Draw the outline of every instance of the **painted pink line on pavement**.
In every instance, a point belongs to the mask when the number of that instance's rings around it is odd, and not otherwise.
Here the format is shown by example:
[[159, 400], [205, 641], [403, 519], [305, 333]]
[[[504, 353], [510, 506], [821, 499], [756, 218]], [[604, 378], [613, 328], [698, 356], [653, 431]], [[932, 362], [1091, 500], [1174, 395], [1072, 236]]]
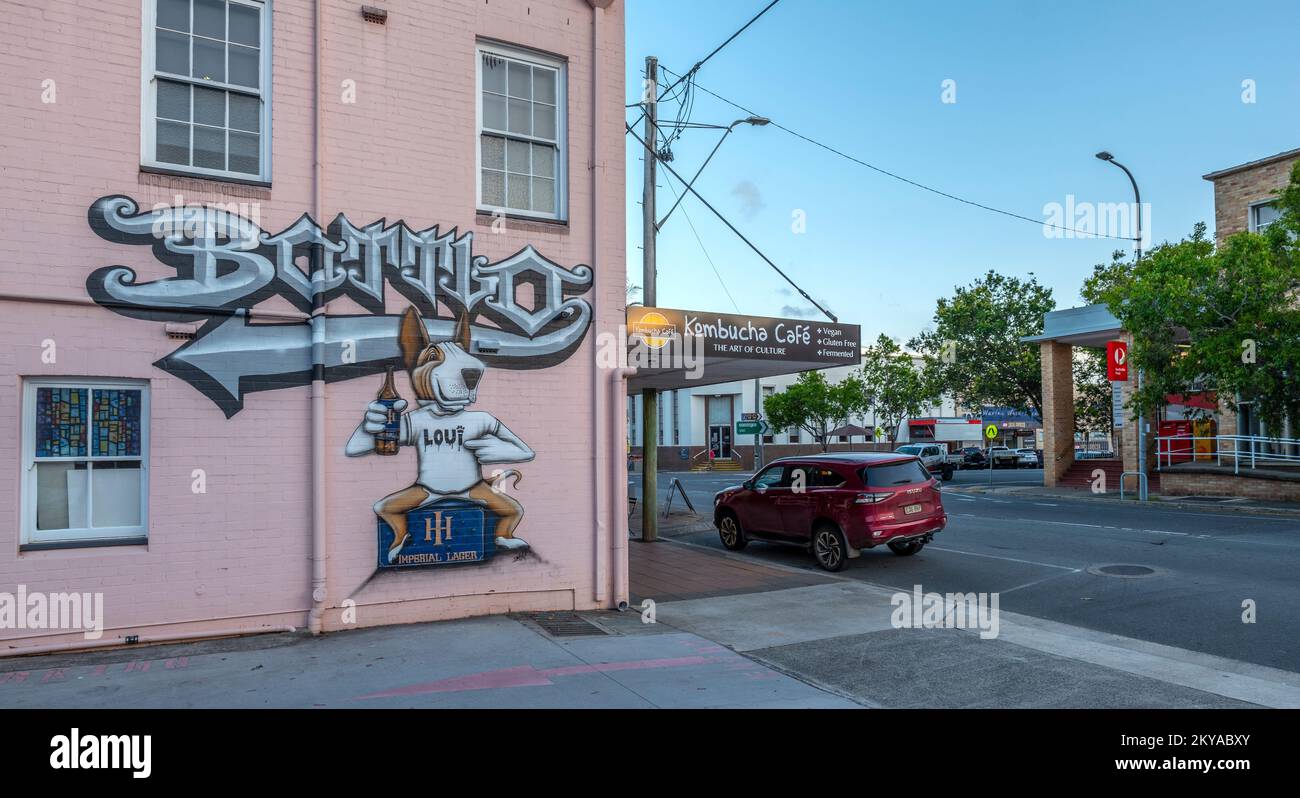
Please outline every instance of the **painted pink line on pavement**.
[[696, 656], [578, 665], [539, 670], [531, 666], [522, 666], [451, 678], [363, 695], [353, 700], [406, 696], [431, 693], [455, 692], [528, 686], [544, 686], [553, 684], [550, 677], [593, 673], [638, 670], [716, 664], [725, 661], [717, 658]]

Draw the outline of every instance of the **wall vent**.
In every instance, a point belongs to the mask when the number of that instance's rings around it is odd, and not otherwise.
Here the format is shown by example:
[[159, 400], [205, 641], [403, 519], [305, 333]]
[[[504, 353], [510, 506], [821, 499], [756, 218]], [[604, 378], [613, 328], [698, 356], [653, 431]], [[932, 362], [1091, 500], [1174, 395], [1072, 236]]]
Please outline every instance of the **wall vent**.
[[383, 25], [386, 23], [388, 12], [384, 9], [372, 6], [365, 5], [361, 7], [362, 18], [367, 22]]

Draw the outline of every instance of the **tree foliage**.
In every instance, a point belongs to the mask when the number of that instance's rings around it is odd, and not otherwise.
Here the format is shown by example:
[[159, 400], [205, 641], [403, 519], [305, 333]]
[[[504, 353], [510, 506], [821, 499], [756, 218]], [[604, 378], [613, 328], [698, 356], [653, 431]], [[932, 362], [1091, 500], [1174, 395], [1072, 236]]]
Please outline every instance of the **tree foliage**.
[[1104, 432], [1110, 429], [1112, 424], [1112, 390], [1107, 375], [1105, 350], [1090, 348], [1075, 349], [1073, 368], [1075, 389], [1074, 404], [1075, 430], [1083, 432]]
[[1042, 386], [1039, 344], [1022, 343], [1021, 337], [1041, 334], [1044, 314], [1056, 308], [1050, 289], [1040, 285], [1032, 274], [1028, 280], [1004, 276], [991, 270], [969, 286], [957, 287], [953, 297], [938, 300], [932, 329], [921, 333], [908, 343], [924, 357], [926, 379], [936, 393], [948, 393], [967, 406], [991, 405], [1023, 409], [1041, 418]]
[[1300, 167], [1298, 163], [1280, 200], [1283, 217], [1261, 233], [1244, 232], [1229, 236], [1219, 248], [1207, 237], [1204, 223], [1197, 224], [1189, 238], [1157, 247], [1139, 263], [1098, 267], [1087, 290], [1106, 303], [1134, 339], [1129, 364], [1144, 371], [1144, 386], [1130, 404], [1134, 415], [1159, 408], [1167, 394], [1182, 394], [1195, 389], [1212, 389], [1235, 411], [1239, 399], [1254, 401], [1257, 414], [1274, 430], [1288, 414], [1294, 418], [1300, 406], [1300, 222]]
[[906, 353], [888, 336], [881, 334], [874, 345], [865, 350], [862, 368], [856, 374], [863, 393], [863, 405], [874, 409], [877, 420], [882, 421], [890, 442], [896, 440], [898, 427], [904, 419], [920, 415], [926, 406], [936, 401], [938, 393], [917, 369], [911, 356]]
[[783, 391], [767, 397], [763, 404], [766, 419], [774, 429], [800, 428], [806, 430], [820, 442], [824, 452], [827, 448], [829, 432], [847, 423], [851, 416], [860, 414], [864, 409], [863, 391], [858, 378], [851, 376], [838, 383], [829, 383], [822, 371], [810, 371], [805, 373]]

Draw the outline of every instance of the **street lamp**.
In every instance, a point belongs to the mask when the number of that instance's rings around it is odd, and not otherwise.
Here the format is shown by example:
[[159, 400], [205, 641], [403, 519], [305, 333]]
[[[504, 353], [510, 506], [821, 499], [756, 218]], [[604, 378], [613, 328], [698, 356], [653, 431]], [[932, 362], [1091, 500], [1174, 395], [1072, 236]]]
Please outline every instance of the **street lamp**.
[[[1135, 263], [1140, 261], [1142, 254], [1141, 210], [1140, 192], [1134, 176], [1129, 169], [1115, 159], [1111, 153], [1103, 150], [1094, 155], [1098, 159], [1112, 164], [1122, 169], [1129, 179], [1135, 194], [1135, 212], [1136, 226], [1135, 249], [1136, 254]], [[1141, 501], [1147, 501], [1146, 450], [1146, 422], [1144, 413], [1138, 416], [1138, 469], [1141, 474], [1139, 485], [1139, 497]], [[1143, 369], [1139, 368], [1137, 376], [1137, 388], [1140, 394], [1143, 387]]]
[[[770, 119], [752, 115], [746, 118], [737, 120], [726, 127], [723, 135], [695, 174], [687, 184], [687, 190], [682, 192], [668, 212], [661, 220], [654, 225], [656, 232], [662, 227], [688, 193], [693, 184], [729, 135], [738, 125], [747, 124], [757, 127], [765, 126], [770, 124]], [[692, 127], [700, 127], [716, 129], [721, 129], [723, 126], [701, 125], [692, 125]]]

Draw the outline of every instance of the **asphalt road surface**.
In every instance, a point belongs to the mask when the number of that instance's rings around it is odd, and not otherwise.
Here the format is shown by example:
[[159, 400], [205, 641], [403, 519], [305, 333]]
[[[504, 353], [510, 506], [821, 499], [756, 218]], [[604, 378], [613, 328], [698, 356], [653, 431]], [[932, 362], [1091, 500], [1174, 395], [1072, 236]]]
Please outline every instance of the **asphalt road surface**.
[[[881, 546], [850, 562], [841, 575], [895, 589], [910, 590], [919, 583], [925, 592], [999, 592], [1002, 610], [1300, 673], [1300, 614], [1293, 611], [1300, 592], [1300, 518], [1144, 506], [1100, 505], [1095, 501], [1003, 495], [965, 495], [950, 488], [988, 481], [988, 471], [967, 471], [945, 485], [944, 504], [950, 516], [949, 527], [918, 555], [902, 559]], [[747, 474], [661, 474], [662, 489], [674, 475], [684, 482], [699, 512], [710, 513], [713, 491], [741, 482]], [[743, 554], [756, 560], [816, 570], [810, 555], [795, 547], [754, 542]], [[995, 484], [1041, 484], [1041, 471], [994, 471]], [[1151, 573], [1127, 576], [1107, 575], [1099, 569], [1109, 565], [1136, 566]], [[716, 533], [708, 531], [682, 537], [689, 542], [720, 548]], [[1243, 623], [1243, 602], [1254, 602], [1256, 623]]]

